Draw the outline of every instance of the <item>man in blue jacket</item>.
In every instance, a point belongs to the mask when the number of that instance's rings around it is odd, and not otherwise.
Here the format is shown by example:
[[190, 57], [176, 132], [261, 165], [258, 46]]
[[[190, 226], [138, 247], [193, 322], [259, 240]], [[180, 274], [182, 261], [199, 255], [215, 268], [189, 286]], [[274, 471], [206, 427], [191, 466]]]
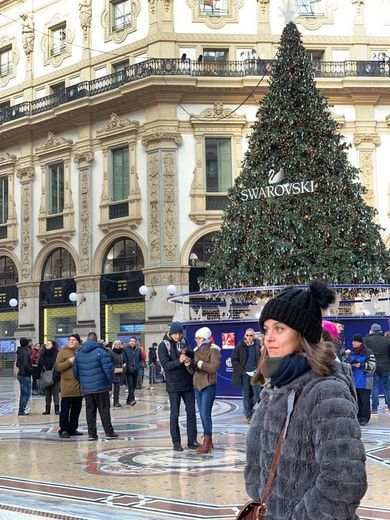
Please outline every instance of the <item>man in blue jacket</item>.
[[89, 437], [88, 440], [93, 441], [98, 439], [96, 423], [96, 412], [99, 411], [100, 418], [106, 435], [106, 439], [113, 439], [119, 436], [115, 433], [111, 422], [109, 390], [110, 390], [114, 379], [114, 369], [108, 354], [104, 349], [98, 345], [97, 336], [94, 332], [90, 332], [80, 351], [76, 354], [73, 366], [74, 377], [79, 381], [82, 391], [85, 395], [86, 411], [86, 417]]

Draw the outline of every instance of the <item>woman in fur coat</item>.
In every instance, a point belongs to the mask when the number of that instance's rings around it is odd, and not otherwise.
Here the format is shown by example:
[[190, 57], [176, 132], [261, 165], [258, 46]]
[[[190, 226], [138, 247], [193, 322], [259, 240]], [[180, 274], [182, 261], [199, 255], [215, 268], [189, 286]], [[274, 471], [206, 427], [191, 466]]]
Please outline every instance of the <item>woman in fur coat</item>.
[[313, 281], [308, 289], [292, 287], [267, 302], [260, 317], [260, 325], [265, 335], [265, 345], [254, 382], [265, 383], [259, 405], [252, 419], [247, 437], [247, 463], [245, 469], [246, 491], [255, 500], [260, 500], [267, 483], [277, 442], [281, 431], [285, 427], [285, 437], [282, 445], [281, 454], [270, 496], [266, 502], [267, 510], [265, 518], [271, 520], [357, 520], [356, 510], [367, 488], [364, 447], [361, 441], [361, 432], [357, 417], [356, 393], [352, 379], [339, 363], [335, 361], [334, 352], [325, 344], [320, 344], [322, 314], [321, 309], [327, 308], [334, 300], [334, 293], [323, 282]]

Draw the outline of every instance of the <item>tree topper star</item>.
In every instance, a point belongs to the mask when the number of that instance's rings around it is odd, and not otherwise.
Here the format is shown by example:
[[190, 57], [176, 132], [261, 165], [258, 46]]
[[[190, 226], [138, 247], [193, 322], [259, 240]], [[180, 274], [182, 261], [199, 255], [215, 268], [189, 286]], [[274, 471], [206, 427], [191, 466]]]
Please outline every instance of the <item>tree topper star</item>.
[[287, 24], [294, 20], [295, 14], [295, 10], [291, 8], [290, 0], [288, 0], [284, 8], [280, 10], [282, 11], [281, 12], [286, 24]]

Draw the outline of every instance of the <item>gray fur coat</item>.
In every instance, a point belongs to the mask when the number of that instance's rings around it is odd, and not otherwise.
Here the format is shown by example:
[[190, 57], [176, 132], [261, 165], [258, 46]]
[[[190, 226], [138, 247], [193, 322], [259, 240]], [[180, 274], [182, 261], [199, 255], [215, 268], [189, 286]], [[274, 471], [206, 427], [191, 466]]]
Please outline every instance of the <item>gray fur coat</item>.
[[354, 520], [359, 519], [355, 512], [367, 488], [364, 447], [360, 439], [361, 431], [356, 417], [357, 409], [352, 379], [345, 370], [342, 363], [335, 363], [331, 375], [326, 377], [318, 376], [311, 370], [283, 387], [264, 387], [259, 405], [252, 419], [247, 438], [247, 463], [245, 469], [246, 490], [253, 499], [259, 500], [266, 484], [277, 440], [287, 414], [287, 397], [293, 389], [301, 394], [292, 414], [271, 495], [267, 505], [266, 520]]

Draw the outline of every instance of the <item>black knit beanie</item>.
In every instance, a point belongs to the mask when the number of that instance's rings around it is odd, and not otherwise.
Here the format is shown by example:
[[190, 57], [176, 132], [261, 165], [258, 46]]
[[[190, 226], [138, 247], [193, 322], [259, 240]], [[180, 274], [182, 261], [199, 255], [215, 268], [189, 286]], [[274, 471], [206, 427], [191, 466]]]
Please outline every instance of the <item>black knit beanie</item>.
[[264, 322], [269, 319], [273, 319], [282, 322], [302, 334], [310, 344], [320, 342], [322, 329], [322, 309], [326, 309], [329, 305], [335, 301], [335, 292], [329, 288], [325, 282], [314, 280], [307, 289], [305, 288], [291, 287], [267, 302], [262, 311], [259, 321], [260, 327], [263, 329]]

